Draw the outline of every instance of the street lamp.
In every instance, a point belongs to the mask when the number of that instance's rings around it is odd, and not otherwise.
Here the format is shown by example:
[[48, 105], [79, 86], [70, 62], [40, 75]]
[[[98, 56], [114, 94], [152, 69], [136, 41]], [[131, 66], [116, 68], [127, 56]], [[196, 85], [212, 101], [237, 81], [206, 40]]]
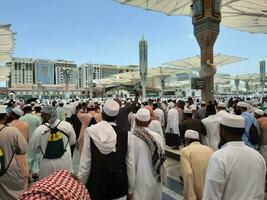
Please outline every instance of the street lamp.
[[221, 14], [220, 10], [221, 6], [221, 0], [193, 0], [192, 8], [193, 12], [193, 16], [192, 20], [194, 27], [194, 34], [197, 40], [201, 50], [201, 66], [200, 77], [204, 79], [205, 84], [201, 92], [202, 100], [209, 101], [213, 101], [214, 97], [213, 98], [214, 79], [214, 75], [216, 72], [216, 68], [213, 64], [213, 47], [218, 36], [220, 31]]
[[69, 89], [70, 79], [71, 69], [69, 68], [65, 68], [63, 71], [65, 86], [65, 98], [66, 100], [70, 98]]

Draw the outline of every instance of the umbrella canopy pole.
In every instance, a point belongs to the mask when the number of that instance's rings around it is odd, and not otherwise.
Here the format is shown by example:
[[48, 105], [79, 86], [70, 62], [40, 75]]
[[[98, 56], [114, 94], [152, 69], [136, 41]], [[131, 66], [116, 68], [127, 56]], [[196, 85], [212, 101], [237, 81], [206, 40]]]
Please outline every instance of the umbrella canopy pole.
[[200, 77], [205, 80], [205, 85], [201, 92], [202, 101], [203, 100], [207, 102], [212, 101], [213, 103], [214, 98], [213, 93], [214, 95], [214, 76], [217, 70], [211, 64], [213, 64], [213, 47], [214, 45], [220, 30], [221, 14], [220, 15], [221, 4], [221, 0], [194, 0], [192, 5], [193, 13], [193, 19], [192, 17], [194, 28], [194, 34], [197, 40], [201, 50], [201, 66]]

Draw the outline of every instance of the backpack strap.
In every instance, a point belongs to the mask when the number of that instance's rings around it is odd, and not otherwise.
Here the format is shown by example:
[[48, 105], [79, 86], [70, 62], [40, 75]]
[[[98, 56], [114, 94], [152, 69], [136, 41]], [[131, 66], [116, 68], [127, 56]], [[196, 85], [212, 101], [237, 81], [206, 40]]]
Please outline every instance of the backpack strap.
[[8, 126], [6, 125], [4, 125], [4, 126], [0, 128], [0, 132], [1, 131], [6, 127]]

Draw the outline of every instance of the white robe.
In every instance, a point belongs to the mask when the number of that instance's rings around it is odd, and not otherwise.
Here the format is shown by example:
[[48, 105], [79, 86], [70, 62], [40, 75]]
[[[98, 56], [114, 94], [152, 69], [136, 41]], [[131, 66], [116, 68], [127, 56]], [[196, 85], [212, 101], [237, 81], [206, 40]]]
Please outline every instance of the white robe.
[[[162, 198], [162, 184], [157, 182], [153, 174], [153, 169], [150, 149], [149, 148], [148, 146], [144, 141], [132, 134], [131, 135], [133, 143], [134, 152], [135, 164], [135, 182], [133, 192], [133, 200], [161, 200]], [[162, 147], [163, 149], [163, 144], [161, 136], [157, 133], [153, 132], [147, 128], [147, 131], [153, 136], [155, 140], [157, 140]]]
[[179, 127], [179, 114], [177, 109], [176, 108], [172, 108], [168, 111], [167, 118], [167, 126], [165, 132], [168, 133], [179, 134], [180, 136]]
[[158, 133], [162, 138], [163, 139], [164, 138], [162, 128], [160, 122], [157, 120], [152, 120], [149, 125], [148, 128], [152, 131]]
[[[67, 146], [66, 151], [62, 157], [58, 159], [44, 159], [42, 155], [41, 153], [40, 165], [40, 167], [39, 178], [43, 178], [58, 170], [64, 169], [68, 170], [73, 171], [73, 167], [70, 148], [70, 145], [74, 145], [76, 141], [76, 137], [75, 132], [71, 124], [65, 121], [61, 121], [57, 128], [65, 132], [69, 137], [69, 142]], [[43, 152], [45, 152], [45, 150], [47, 143], [47, 134], [42, 135], [45, 131], [49, 131], [48, 127], [44, 125], [41, 125], [34, 131], [33, 136], [33, 150], [39, 153], [40, 153], [40, 146]], [[64, 134], [63, 137], [64, 147], [66, 146], [68, 139]], [[59, 123], [59, 120], [57, 120], [51, 125], [49, 126], [54, 127]]]
[[162, 109], [158, 108], [154, 110], [155, 115], [159, 118], [159, 121], [162, 127], [166, 126], [165, 125], [165, 115]]
[[202, 122], [205, 127], [207, 132], [206, 141], [206, 145], [210, 147], [214, 150], [216, 150], [218, 149], [218, 145], [220, 140], [219, 131], [220, 133], [220, 125], [221, 117], [220, 117], [216, 115], [211, 115], [208, 117], [203, 119]]
[[203, 200], [264, 200], [265, 192], [265, 184], [266, 166], [264, 158], [255, 150], [247, 146], [242, 142], [229, 142], [223, 146], [220, 150], [216, 151], [210, 159], [206, 176], [205, 186], [204, 191]]

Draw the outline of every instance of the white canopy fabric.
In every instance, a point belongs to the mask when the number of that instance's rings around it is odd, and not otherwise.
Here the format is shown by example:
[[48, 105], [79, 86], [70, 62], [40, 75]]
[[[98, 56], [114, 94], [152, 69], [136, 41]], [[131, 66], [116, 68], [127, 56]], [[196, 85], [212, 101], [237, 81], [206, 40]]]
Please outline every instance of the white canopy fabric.
[[[222, 15], [222, 24], [228, 27], [236, 29], [243, 31], [254, 33], [267, 33], [267, 0], [222, 0], [222, 7], [221, 11]], [[127, 4], [133, 6], [143, 8], [147, 10], [162, 12], [168, 15], [175, 15], [192, 16], [192, 11], [190, 5], [192, 4], [192, 0], [114, 0], [123, 4]]]
[[15, 38], [14, 37], [15, 33], [12, 32], [10, 28], [12, 26], [10, 25], [0, 25], [0, 62], [7, 62], [11, 60], [11, 53], [14, 47], [14, 42]]
[[[171, 66], [183, 69], [188, 69], [199, 72], [200, 70], [200, 57], [198, 54], [197, 56], [191, 57], [186, 58], [178, 60], [165, 63], [164, 64], [164, 65], [169, 66]], [[215, 56], [214, 54], [214, 63], [216, 67], [219, 67], [225, 65], [243, 61], [248, 59], [234, 56], [223, 55], [221, 54], [216, 54]]]
[[[148, 70], [148, 74], [147, 76], [148, 78], [157, 77], [165, 78], [172, 75], [179, 74], [188, 73], [192, 73], [192, 70], [188, 69], [184, 70], [185, 69], [180, 69], [169, 67], [158, 67], [154, 68], [149, 68]], [[115, 75], [114, 76], [114, 77], [124, 79], [140, 79], [140, 73], [139, 71], [135, 71], [133, 72], [128, 72]]]

